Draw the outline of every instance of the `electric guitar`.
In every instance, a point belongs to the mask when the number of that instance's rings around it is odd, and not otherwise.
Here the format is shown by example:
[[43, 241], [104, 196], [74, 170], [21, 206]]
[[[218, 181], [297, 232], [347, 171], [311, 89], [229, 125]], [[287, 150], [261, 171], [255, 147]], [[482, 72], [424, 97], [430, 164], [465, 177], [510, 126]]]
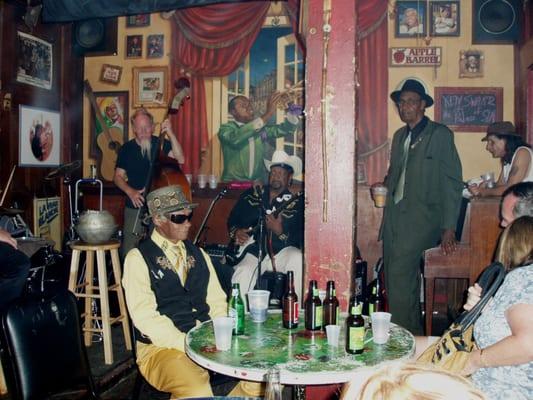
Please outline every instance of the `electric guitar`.
[[109, 181], [113, 181], [114, 172], [119, 149], [123, 144], [124, 133], [120, 128], [114, 127], [108, 127], [96, 102], [95, 97], [90, 84], [88, 80], [84, 80], [84, 89], [89, 99], [95, 115], [103, 131], [103, 132], [98, 135], [96, 141], [101, 152], [100, 167], [100, 173], [104, 180]]
[[[255, 226], [250, 230], [248, 239], [243, 245], [237, 245], [235, 237], [231, 238], [227, 246], [226, 251], [224, 255], [226, 264], [233, 266], [237, 264], [244, 258], [246, 254], [250, 252], [252, 244], [255, 243], [254, 235], [258, 230], [260, 226], [261, 221], [259, 221], [256, 226]], [[283, 210], [287, 209], [290, 205], [303, 196], [303, 190], [294, 195], [288, 200], [283, 203], [270, 214], [274, 217], [277, 217]]]

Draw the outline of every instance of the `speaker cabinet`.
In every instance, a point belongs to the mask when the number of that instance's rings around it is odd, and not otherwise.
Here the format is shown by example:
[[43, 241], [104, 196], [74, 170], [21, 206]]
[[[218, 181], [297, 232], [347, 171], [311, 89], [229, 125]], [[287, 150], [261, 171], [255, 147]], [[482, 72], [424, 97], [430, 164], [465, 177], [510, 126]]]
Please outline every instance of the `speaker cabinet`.
[[73, 24], [72, 36], [73, 52], [79, 56], [93, 56], [112, 55], [117, 53], [117, 18], [96, 18], [87, 20], [77, 21]]
[[520, 38], [521, 30], [521, 22], [523, 13], [522, 6], [522, 0], [474, 0], [473, 19], [473, 44], [508, 44], [518, 42]]

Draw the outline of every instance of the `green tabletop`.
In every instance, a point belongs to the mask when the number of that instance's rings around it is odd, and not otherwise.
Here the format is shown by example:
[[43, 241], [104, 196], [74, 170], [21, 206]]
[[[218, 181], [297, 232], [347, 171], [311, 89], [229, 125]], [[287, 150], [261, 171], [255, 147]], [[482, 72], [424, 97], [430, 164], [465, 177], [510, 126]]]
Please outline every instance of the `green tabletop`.
[[212, 321], [207, 321], [189, 331], [186, 341], [186, 351], [190, 358], [203, 367], [227, 375], [254, 381], [264, 381], [264, 376], [270, 367], [277, 366], [280, 370], [281, 383], [303, 385], [342, 383], [354, 378], [355, 373], [386, 361], [408, 358], [414, 354], [415, 344], [413, 335], [402, 327], [392, 324], [389, 341], [383, 345], [373, 344], [371, 329], [367, 330], [365, 338], [366, 342], [364, 352], [359, 355], [348, 354], [345, 350], [345, 329], [344, 318], [340, 319], [341, 333], [338, 347], [328, 346], [325, 331], [307, 331], [303, 326], [303, 315], [301, 316], [299, 327], [291, 330], [283, 328], [280, 313], [269, 313], [265, 323], [254, 323], [246, 315], [244, 335], [233, 336], [231, 351], [216, 351]]

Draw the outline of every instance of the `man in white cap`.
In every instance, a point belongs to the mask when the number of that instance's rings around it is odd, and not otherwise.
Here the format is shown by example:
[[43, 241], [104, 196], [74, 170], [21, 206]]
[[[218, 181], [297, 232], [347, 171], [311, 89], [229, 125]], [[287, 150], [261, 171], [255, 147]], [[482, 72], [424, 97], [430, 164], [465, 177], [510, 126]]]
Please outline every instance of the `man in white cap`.
[[302, 195], [292, 193], [289, 189], [292, 183], [293, 176], [298, 176], [302, 169], [302, 160], [296, 156], [290, 156], [283, 151], [278, 150], [274, 152], [272, 160], [265, 160], [265, 165], [269, 171], [268, 185], [261, 188], [256, 186], [244, 192], [232, 210], [227, 223], [230, 236], [237, 249], [237, 256], [226, 258], [231, 264], [235, 264], [232, 282], [240, 284], [241, 291], [244, 295], [255, 286], [257, 280], [259, 247], [258, 243], [261, 223], [264, 222], [262, 254], [261, 273], [274, 270], [273, 263], [277, 272], [294, 271], [295, 290], [302, 299], [302, 279], [303, 257], [302, 258], [304, 200]]
[[[157, 189], [147, 195], [148, 212], [155, 228], [151, 236], [129, 252], [125, 260], [123, 283], [128, 308], [136, 333], [137, 364], [141, 373], [152, 386], [163, 392], [171, 393], [172, 398], [207, 397], [213, 396], [208, 372], [189, 359], [184, 350], [186, 333], [200, 322], [206, 321], [215, 317], [227, 315], [226, 296], [221, 287], [209, 256], [187, 239], [192, 211], [198, 205], [189, 203], [180, 186], [175, 185]], [[242, 381], [231, 393], [232, 396], [244, 396], [257, 397], [261, 395], [261, 384]]]

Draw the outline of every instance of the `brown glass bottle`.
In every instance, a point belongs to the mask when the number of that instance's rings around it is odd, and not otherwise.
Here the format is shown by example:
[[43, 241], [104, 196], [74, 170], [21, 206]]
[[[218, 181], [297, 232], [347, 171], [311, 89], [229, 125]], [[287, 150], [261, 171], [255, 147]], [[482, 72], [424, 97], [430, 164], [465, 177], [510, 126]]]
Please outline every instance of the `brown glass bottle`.
[[294, 284], [294, 276], [293, 271], [287, 271], [287, 287], [285, 292], [282, 298], [282, 316], [283, 326], [288, 329], [292, 329], [298, 327], [299, 317], [299, 306], [298, 297], [295, 291]]
[[324, 316], [323, 323], [323, 328], [324, 330], [326, 325], [334, 325], [338, 324], [339, 306], [339, 302], [336, 296], [335, 285], [334, 281], [328, 281], [327, 283], [326, 296], [323, 303]]
[[383, 295], [382, 295], [380, 282], [378, 277], [375, 282], [375, 284], [372, 288], [372, 291], [368, 299], [368, 316], [371, 316], [373, 312], [384, 311], [384, 304]]
[[316, 280], [311, 280], [309, 284], [309, 291], [305, 303], [305, 328], [308, 330], [320, 330], [322, 326], [323, 316], [322, 302], [321, 301], [318, 294], [318, 288]]
[[346, 344], [345, 348], [347, 353], [354, 354], [361, 354], [364, 349], [364, 339], [365, 333], [364, 320], [361, 314], [362, 307], [361, 303], [350, 303], [349, 315], [346, 321]]

